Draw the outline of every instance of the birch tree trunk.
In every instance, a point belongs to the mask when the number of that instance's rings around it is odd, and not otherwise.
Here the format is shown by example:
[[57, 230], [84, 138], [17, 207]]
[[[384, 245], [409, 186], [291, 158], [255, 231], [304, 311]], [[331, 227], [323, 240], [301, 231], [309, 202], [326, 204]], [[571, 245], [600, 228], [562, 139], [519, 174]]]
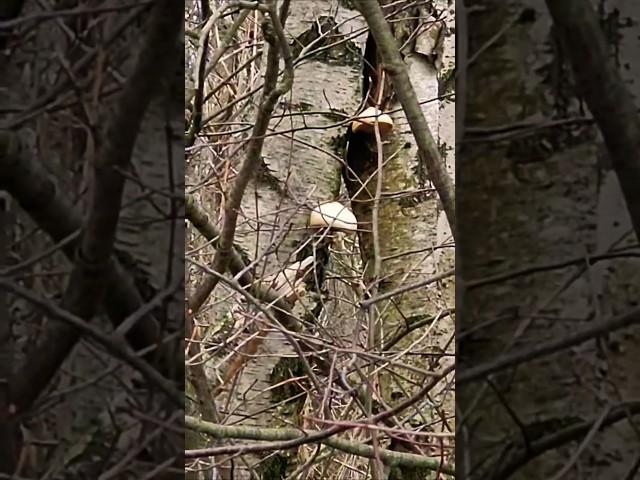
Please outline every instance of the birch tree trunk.
[[[260, 170], [249, 184], [242, 201], [241, 217], [235, 239], [236, 244], [249, 258], [259, 260], [254, 268], [259, 277], [277, 273], [286, 265], [309, 255], [323, 256], [318, 250], [325, 249], [306, 227], [310, 210], [320, 203], [340, 199], [348, 201], [341, 193], [342, 150], [340, 145], [342, 134], [330, 127], [353, 113], [358, 109], [361, 78], [359, 53], [366, 37], [363, 30], [364, 24], [354, 11], [343, 8], [336, 2], [311, 3], [293, 1], [290, 6], [286, 26], [287, 38], [296, 57], [294, 84], [289, 96], [281, 101], [274, 114], [263, 149]], [[276, 368], [280, 361], [289, 362], [297, 355], [282, 334], [272, 328], [266, 328], [261, 334], [262, 342], [238, 376], [231, 390], [222, 396], [224, 423], [241, 423], [245, 426], [266, 426], [283, 425], [295, 412], [276, 409], [277, 400], [272, 388], [275, 374], [291, 367]], [[353, 315], [343, 316], [349, 305], [342, 297], [347, 293], [340, 282], [330, 281], [322, 287], [324, 292], [308, 298], [297, 314], [310, 320], [310, 309], [326, 307], [324, 328], [348, 335], [353, 327]], [[288, 454], [280, 460], [280, 455], [265, 464], [257, 465], [258, 457], [246, 455], [234, 462], [233, 478], [250, 478], [250, 470], [273, 473], [296, 460]], [[204, 308], [210, 321], [200, 317], [197, 322], [206, 328], [215, 324], [216, 318], [239, 302], [237, 296], [220, 303], [230, 292], [217, 291]], [[225, 198], [220, 195], [226, 185], [209, 185], [198, 191], [199, 203], [216, 214]], [[242, 103], [236, 114], [226, 113], [227, 118], [242, 118], [245, 126], [253, 121], [252, 97], [245, 107]], [[247, 324], [254, 324], [255, 310], [244, 308], [234, 318]], [[212, 379], [225, 371], [209, 368]], [[250, 79], [256, 73], [249, 70], [239, 81]], [[193, 169], [191, 174], [194, 179], [207, 174]], [[227, 464], [223, 472], [229, 478], [231, 467]], [[344, 252], [349, 263], [355, 253]], [[217, 79], [227, 74], [220, 66]], [[317, 265], [329, 274], [332, 267]], [[215, 90], [216, 80], [210, 80], [210, 89]], [[304, 402], [298, 402], [298, 412]], [[265, 322], [263, 316], [256, 322]], [[231, 165], [239, 163], [233, 158]]]

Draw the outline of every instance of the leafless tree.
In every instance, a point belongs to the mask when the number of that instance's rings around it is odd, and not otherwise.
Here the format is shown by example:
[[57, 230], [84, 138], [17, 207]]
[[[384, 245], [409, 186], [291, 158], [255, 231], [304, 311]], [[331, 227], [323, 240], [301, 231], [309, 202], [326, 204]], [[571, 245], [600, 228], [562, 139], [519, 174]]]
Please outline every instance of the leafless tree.
[[[304, 1], [222, 2], [190, 2], [185, 12], [186, 59], [187, 231], [187, 471], [191, 478], [337, 478], [441, 478], [454, 474], [453, 335], [453, 224], [453, 128], [454, 6], [445, 1], [374, 2], [308, 2]], [[342, 225], [317, 223], [316, 212], [330, 202], [338, 202]]]

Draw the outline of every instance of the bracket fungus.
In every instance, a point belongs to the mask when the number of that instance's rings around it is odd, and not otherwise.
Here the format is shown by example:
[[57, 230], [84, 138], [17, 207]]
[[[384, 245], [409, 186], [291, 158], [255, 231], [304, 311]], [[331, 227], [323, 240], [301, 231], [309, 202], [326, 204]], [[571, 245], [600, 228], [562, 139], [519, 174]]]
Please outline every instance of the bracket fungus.
[[310, 271], [314, 260], [313, 256], [310, 256], [301, 261], [290, 264], [284, 268], [281, 272], [265, 277], [261, 282], [271, 290], [273, 290], [278, 297], [283, 297], [290, 302], [294, 302], [300, 298], [305, 292], [305, 287], [304, 282], [305, 278]]
[[368, 107], [361, 113], [358, 116], [352, 123], [351, 129], [352, 128], [353, 133], [360, 132], [370, 135], [375, 134], [375, 127], [376, 119], [379, 126], [380, 135], [384, 137], [392, 131], [394, 126], [391, 117], [387, 114], [382, 112], [375, 107]]
[[338, 202], [329, 202], [320, 205], [312, 210], [309, 219], [309, 226], [312, 228], [327, 228], [338, 231], [349, 233], [357, 231], [357, 219], [350, 209]]

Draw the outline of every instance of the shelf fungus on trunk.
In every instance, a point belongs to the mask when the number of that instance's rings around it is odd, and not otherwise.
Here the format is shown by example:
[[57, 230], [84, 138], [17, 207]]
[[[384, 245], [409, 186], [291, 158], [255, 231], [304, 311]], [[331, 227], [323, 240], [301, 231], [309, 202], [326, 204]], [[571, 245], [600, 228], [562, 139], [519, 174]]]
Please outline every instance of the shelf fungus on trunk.
[[306, 278], [307, 292], [320, 296], [324, 283], [325, 271], [332, 251], [346, 251], [344, 236], [350, 236], [356, 233], [358, 229], [358, 222], [352, 211], [340, 202], [331, 201], [320, 204], [311, 210], [307, 223], [307, 227], [310, 233], [308, 237], [301, 243], [298, 249], [297, 259], [313, 258], [312, 269], [313, 273]]
[[314, 258], [310, 256], [301, 261], [295, 262], [286, 266], [282, 271], [268, 276], [261, 280], [262, 285], [275, 292], [278, 297], [286, 299], [289, 303], [293, 304], [305, 294], [305, 280], [308, 274], [312, 271], [313, 267]]
[[329, 202], [320, 205], [312, 210], [309, 219], [309, 228], [315, 228], [326, 229], [349, 233], [356, 232], [358, 223], [356, 218], [350, 209], [338, 202]]
[[300, 249], [298, 258], [302, 259], [288, 265], [278, 272], [268, 275], [258, 281], [265, 289], [274, 292], [279, 298], [283, 298], [294, 305], [307, 292], [308, 276], [313, 271], [319, 272], [320, 265], [314, 265], [315, 262], [323, 263], [328, 252], [322, 251], [326, 245], [333, 242], [334, 238], [331, 231], [349, 233], [357, 231], [357, 220], [352, 212], [339, 202], [329, 202], [320, 205], [311, 211], [308, 224], [309, 228], [320, 231], [322, 237], [316, 242], [309, 242], [308, 249]]
[[375, 135], [375, 126], [377, 122], [382, 139], [385, 137], [393, 130], [394, 126], [391, 116], [374, 107], [368, 107], [351, 123], [351, 128], [354, 133], [362, 132], [368, 135]]

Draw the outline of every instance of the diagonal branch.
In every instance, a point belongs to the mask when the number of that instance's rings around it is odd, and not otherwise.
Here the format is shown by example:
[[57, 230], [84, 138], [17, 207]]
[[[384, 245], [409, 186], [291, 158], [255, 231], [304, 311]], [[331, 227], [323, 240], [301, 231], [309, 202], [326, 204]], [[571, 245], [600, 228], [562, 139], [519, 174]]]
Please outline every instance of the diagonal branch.
[[580, 344], [607, 333], [626, 328], [630, 326], [640, 324], [640, 308], [635, 308], [621, 315], [606, 319], [593, 322], [587, 327], [570, 335], [535, 346], [529, 349], [516, 351], [512, 353], [502, 355], [495, 360], [471, 367], [465, 369], [457, 375], [456, 385], [461, 385], [480, 380], [487, 376], [519, 365], [546, 356], [559, 352]]
[[525, 448], [520, 447], [510, 454], [508, 458], [502, 461], [493, 477], [496, 480], [506, 480], [512, 477], [515, 472], [521, 469], [530, 462], [547, 452], [578, 440], [592, 430], [598, 422], [600, 432], [606, 427], [640, 414], [640, 401], [632, 401], [621, 403], [615, 406], [604, 416], [583, 421], [554, 431], [533, 441]]
[[[0, 132], [0, 186], [8, 191], [37, 225], [41, 229], [57, 244], [61, 244], [61, 250], [69, 259], [73, 259], [78, 243], [78, 235], [82, 222], [81, 214], [58, 187], [55, 180], [29, 152], [22, 151], [18, 138], [15, 134]], [[114, 326], [118, 326], [128, 317], [141, 309], [144, 302], [134, 281], [114, 257], [104, 274], [108, 283], [104, 307]], [[159, 340], [159, 325], [155, 318], [149, 314], [140, 319], [127, 334], [127, 339], [137, 351]], [[115, 252], [115, 258], [125, 254], [120, 252]]]
[[[293, 80], [293, 67], [291, 51], [284, 35], [283, 26], [289, 2], [285, 0], [281, 9], [282, 23], [272, 3], [268, 9], [275, 37], [272, 32], [265, 31], [265, 37], [269, 44], [262, 102], [258, 109], [252, 134], [248, 144], [247, 154], [234, 183], [225, 207], [223, 224], [216, 254], [213, 260], [212, 269], [222, 274], [226, 271], [230, 260], [237, 223], [238, 214], [244, 193], [250, 181], [256, 173], [270, 119], [278, 99], [292, 88]], [[207, 276], [198, 287], [189, 301], [189, 313], [195, 315], [218, 283], [218, 278], [213, 276]], [[277, 86], [279, 65], [279, 51], [281, 51], [285, 64], [284, 78], [281, 85]], [[265, 30], [268, 28], [265, 22]]]
[[[63, 322], [102, 346], [109, 353], [137, 370], [152, 384], [156, 386], [167, 395], [176, 406], [184, 407], [184, 393], [180, 390], [176, 389], [172, 382], [163, 376], [148, 363], [131, 350], [117, 333], [111, 335], [103, 332], [77, 316], [58, 306], [54, 303], [43, 298], [9, 280], [0, 278], [0, 290], [10, 292], [29, 301], [38, 309], [42, 311], [56, 322]], [[32, 379], [38, 376], [38, 372], [30, 372], [30, 377], [26, 372], [22, 374]], [[12, 380], [12, 387], [17, 383]], [[20, 404], [15, 405], [20, 408]]]
[[547, 0], [546, 3], [561, 40], [566, 45], [578, 85], [604, 138], [615, 171], [619, 180], [636, 235], [640, 240], [640, 163], [637, 158], [640, 145], [640, 118], [637, 113], [635, 99], [627, 89], [621, 76], [609, 55], [607, 44], [595, 11], [590, 3], [584, 0], [573, 0], [553, 1]]

